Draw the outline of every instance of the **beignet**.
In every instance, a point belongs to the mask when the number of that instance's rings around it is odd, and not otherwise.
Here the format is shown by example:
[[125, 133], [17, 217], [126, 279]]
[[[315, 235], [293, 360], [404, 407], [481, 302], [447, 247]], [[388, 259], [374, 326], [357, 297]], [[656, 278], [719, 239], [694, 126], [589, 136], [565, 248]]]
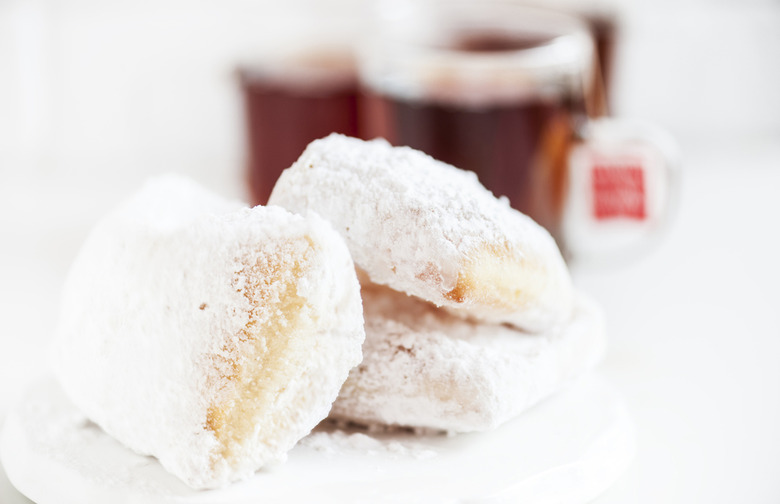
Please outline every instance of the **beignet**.
[[350, 369], [360, 362], [364, 330], [359, 286], [348, 250], [333, 228], [316, 215], [298, 216], [277, 207], [246, 207], [240, 203], [225, 201], [185, 179], [169, 175], [147, 183], [143, 190], [97, 224], [78, 254], [64, 287], [61, 320], [53, 352], [55, 371], [70, 399], [93, 421], [132, 450], [157, 457], [163, 466], [195, 489], [217, 487], [248, 476], [266, 464], [282, 461], [292, 446], [326, 416]]
[[293, 166], [282, 173], [268, 202], [301, 214], [313, 210], [329, 221], [344, 238], [356, 264], [368, 273], [372, 281], [421, 298], [465, 316], [492, 323], [508, 323], [527, 331], [545, 331], [568, 320], [572, 309], [573, 291], [568, 270], [553, 238], [530, 218], [511, 208], [506, 200], [498, 200], [478, 182], [475, 173], [460, 170], [407, 147], [393, 147], [384, 140], [365, 141], [334, 134], [310, 144]]

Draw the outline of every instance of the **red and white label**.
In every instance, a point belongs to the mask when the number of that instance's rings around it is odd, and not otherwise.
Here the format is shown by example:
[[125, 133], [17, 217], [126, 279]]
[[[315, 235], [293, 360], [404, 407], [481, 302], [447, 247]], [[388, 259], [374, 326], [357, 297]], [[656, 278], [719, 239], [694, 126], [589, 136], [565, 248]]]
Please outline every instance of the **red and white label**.
[[613, 165], [594, 163], [591, 170], [592, 208], [592, 216], [598, 220], [605, 220], [617, 218], [624, 218], [638, 220], [643, 220], [647, 218], [645, 171], [640, 164]]

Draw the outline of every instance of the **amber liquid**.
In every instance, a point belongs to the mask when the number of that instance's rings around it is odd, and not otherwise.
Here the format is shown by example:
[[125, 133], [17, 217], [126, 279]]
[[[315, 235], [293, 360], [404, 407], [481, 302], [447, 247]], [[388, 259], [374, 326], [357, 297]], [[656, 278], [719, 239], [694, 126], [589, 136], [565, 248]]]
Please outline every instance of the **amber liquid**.
[[[585, 115], [583, 100], [568, 96], [548, 97], [519, 96], [514, 102], [484, 100], [481, 106], [468, 105], [451, 99], [438, 99], [435, 90], [430, 90], [429, 97], [423, 100], [411, 100], [371, 91], [366, 92], [361, 102], [362, 126], [365, 137], [382, 136], [395, 145], [406, 145], [421, 150], [438, 159], [463, 169], [475, 172], [481, 183], [496, 195], [507, 197], [513, 207], [528, 215], [556, 235], [558, 231], [566, 187], [566, 159], [574, 137], [577, 120]], [[453, 47], [466, 52], [497, 52], [523, 49], [544, 44], [550, 40], [539, 37], [500, 37], [478, 34], [460, 39]], [[490, 95], [490, 89], [485, 89], [485, 94]]]
[[530, 216], [555, 234], [562, 210], [565, 187], [565, 158], [573, 138], [573, 123], [571, 104], [565, 102], [529, 101], [476, 108], [467, 108], [445, 103], [408, 101], [368, 94], [364, 102], [375, 118], [373, 136], [383, 136], [395, 145], [406, 145], [421, 150], [438, 159], [463, 169], [475, 172], [482, 184], [498, 196], [506, 196], [513, 207]]
[[323, 87], [318, 87], [315, 81], [302, 88], [300, 83], [266, 79], [259, 77], [243, 76], [242, 83], [246, 113], [249, 149], [249, 158], [247, 174], [253, 204], [266, 204], [278, 176], [296, 160], [310, 142], [334, 132], [357, 137], [357, 84], [354, 79], [346, 79], [335, 87], [332, 82]]
[[612, 76], [614, 71], [615, 42], [617, 35], [617, 22], [614, 17], [607, 14], [581, 14], [582, 18], [589, 28], [595, 44], [598, 68], [595, 77], [596, 81], [591, 84], [590, 93], [590, 100], [591, 110], [589, 110], [591, 117], [597, 117], [610, 115], [610, 96]]

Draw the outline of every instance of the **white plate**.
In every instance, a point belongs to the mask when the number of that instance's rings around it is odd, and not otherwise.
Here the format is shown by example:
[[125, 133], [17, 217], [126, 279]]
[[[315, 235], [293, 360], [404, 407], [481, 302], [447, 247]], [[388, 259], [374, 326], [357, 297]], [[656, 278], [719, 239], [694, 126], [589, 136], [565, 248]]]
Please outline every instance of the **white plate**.
[[7, 415], [0, 447], [0, 457], [11, 483], [22, 493], [39, 504], [104, 504], [108, 503], [169, 504], [223, 504], [285, 502], [425, 502], [464, 502], [585, 503], [604, 491], [621, 475], [633, 456], [634, 442], [633, 428], [622, 401], [609, 384], [597, 375], [588, 376], [495, 431], [453, 436], [404, 432], [378, 433], [321, 426], [291, 450], [287, 463], [260, 471], [251, 479], [218, 491], [193, 491], [165, 471], [154, 458], [137, 455], [123, 447], [90, 422], [69, 402], [54, 379], [48, 378], [33, 386], [22, 403]]

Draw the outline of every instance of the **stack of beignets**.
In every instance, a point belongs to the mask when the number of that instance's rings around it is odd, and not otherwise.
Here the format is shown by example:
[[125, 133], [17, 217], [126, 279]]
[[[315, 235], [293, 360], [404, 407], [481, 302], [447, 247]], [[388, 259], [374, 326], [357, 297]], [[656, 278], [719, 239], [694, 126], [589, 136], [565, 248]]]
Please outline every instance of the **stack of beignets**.
[[362, 364], [351, 372], [330, 415], [357, 422], [434, 428], [452, 431], [470, 431], [494, 428], [555, 391], [571, 378], [596, 364], [604, 349], [604, 329], [599, 309], [574, 292], [567, 267], [553, 239], [545, 230], [482, 187], [472, 172], [465, 172], [407, 147], [393, 147], [383, 140], [364, 141], [335, 134], [311, 143], [295, 164], [281, 175], [268, 202], [298, 213], [314, 211], [329, 221], [345, 240], [355, 262], [368, 279], [362, 290], [367, 333]]
[[297, 162], [279, 178], [268, 207], [248, 208], [215, 196], [184, 178], [169, 176], [151, 181], [141, 192], [100, 221], [82, 247], [65, 284], [60, 325], [54, 347], [54, 368], [67, 395], [88, 417], [130, 449], [157, 457], [164, 467], [194, 488], [213, 488], [250, 475], [261, 466], [283, 459], [296, 442], [327, 416], [363, 423], [423, 427], [459, 432], [490, 429], [514, 417], [596, 363], [604, 349], [604, 329], [599, 309], [573, 291], [568, 270], [553, 239], [546, 231], [483, 188], [474, 176], [408, 148], [332, 135], [312, 143]]

